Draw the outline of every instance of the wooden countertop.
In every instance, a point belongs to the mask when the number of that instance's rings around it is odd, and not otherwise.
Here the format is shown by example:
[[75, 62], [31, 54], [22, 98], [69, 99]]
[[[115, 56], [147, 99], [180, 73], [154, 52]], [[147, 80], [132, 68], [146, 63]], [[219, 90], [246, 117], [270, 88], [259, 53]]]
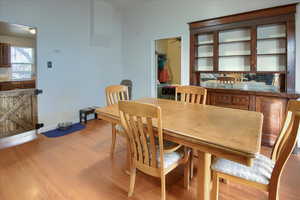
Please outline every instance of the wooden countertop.
[[0, 85], [1, 83], [5, 83], [20, 82], [35, 82], [35, 79], [21, 79], [17, 80], [0, 80]]
[[299, 94], [295, 92], [273, 92], [255, 91], [242, 90], [234, 89], [216, 88], [206, 88], [209, 92], [222, 93], [245, 95], [265, 96], [271, 97], [275, 97], [292, 99], [296, 99], [300, 98], [300, 94]]

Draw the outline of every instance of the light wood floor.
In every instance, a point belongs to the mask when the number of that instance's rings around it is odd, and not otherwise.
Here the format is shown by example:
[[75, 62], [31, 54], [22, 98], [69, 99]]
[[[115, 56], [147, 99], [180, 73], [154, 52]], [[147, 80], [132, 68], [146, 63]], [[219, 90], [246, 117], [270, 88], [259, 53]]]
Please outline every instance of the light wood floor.
[[[109, 124], [99, 120], [89, 122], [85, 130], [62, 137], [53, 139], [46, 138], [41, 136], [38, 140], [16, 147], [4, 150], [0, 150], [0, 200], [96, 200], [103, 199], [120, 200], [127, 199], [127, 192], [129, 181], [129, 177], [124, 173], [126, 152], [125, 145], [125, 141], [119, 138], [114, 159], [110, 158], [109, 154], [111, 139], [111, 128]], [[300, 156], [292, 156], [288, 163], [283, 175], [280, 194], [282, 200], [300, 200]], [[227, 185], [221, 184], [220, 200], [267, 200], [267, 194], [241, 185], [231, 183]], [[183, 188], [183, 167], [167, 176], [167, 200], [191, 199], [195, 199], [195, 180], [193, 180], [191, 189], [188, 191]], [[140, 200], [151, 200], [160, 199], [160, 184], [159, 180], [138, 172], [134, 196], [129, 199]], [[264, 152], [270, 152], [265, 147]]]

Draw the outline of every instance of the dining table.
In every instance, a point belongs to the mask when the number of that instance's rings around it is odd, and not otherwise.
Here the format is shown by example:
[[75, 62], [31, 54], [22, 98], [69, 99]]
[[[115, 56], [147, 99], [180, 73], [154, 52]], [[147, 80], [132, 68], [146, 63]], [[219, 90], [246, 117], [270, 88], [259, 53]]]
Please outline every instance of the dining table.
[[[198, 156], [197, 167], [197, 177], [196, 200], [210, 200], [211, 182], [211, 171], [212, 157], [223, 158], [248, 166], [252, 166], [254, 158], [259, 154], [261, 146], [262, 127], [263, 121], [263, 115], [258, 112], [243, 110], [219, 107], [208, 105], [187, 103], [178, 101], [154, 98], [141, 98], [134, 101], [161, 106], [162, 114], [163, 139], [184, 145], [197, 151]], [[115, 124], [120, 123], [118, 104], [112, 105], [96, 109], [99, 118]]]

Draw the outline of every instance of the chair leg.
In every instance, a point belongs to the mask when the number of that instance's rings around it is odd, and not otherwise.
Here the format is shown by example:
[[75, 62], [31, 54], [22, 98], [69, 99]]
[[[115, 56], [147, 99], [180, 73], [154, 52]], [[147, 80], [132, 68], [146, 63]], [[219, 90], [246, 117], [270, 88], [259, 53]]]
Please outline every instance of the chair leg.
[[162, 175], [161, 178], [161, 200], [165, 200], [166, 198], [166, 180], [165, 175]]
[[190, 163], [189, 161], [190, 165], [190, 179], [192, 179], [194, 175], [194, 151], [192, 148], [190, 155]]
[[[279, 200], [279, 184], [274, 184], [276, 185], [271, 186], [269, 190], [268, 199], [271, 200]], [[279, 181], [280, 183], [280, 180]]]
[[128, 197], [131, 197], [133, 195], [135, 183], [136, 175], [136, 168], [134, 168], [130, 170], [130, 184], [129, 188]]
[[111, 157], [115, 156], [114, 155], [115, 146], [116, 140], [116, 129], [114, 125], [112, 123], [112, 137], [111, 152]]
[[190, 171], [191, 173], [190, 164], [190, 157], [189, 160], [184, 166], [184, 188], [189, 189], [190, 185]]
[[130, 148], [130, 144], [128, 140], [127, 141], [127, 159], [126, 157], [127, 161], [126, 160], [127, 167], [126, 172], [129, 176], [130, 174], [130, 170], [132, 167], [131, 153]]
[[215, 172], [213, 172], [212, 188], [211, 196], [211, 200], [218, 200], [219, 183], [219, 179], [217, 173]]

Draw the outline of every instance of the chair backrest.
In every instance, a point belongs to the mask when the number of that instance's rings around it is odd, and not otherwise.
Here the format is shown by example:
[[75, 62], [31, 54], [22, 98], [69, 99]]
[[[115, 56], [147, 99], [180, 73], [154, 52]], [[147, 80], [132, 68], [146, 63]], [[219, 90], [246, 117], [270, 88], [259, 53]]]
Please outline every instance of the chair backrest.
[[[160, 172], [159, 168], [163, 170], [163, 163], [164, 158], [163, 149], [162, 121], [161, 116], [161, 109], [159, 106], [131, 101], [119, 101], [119, 109], [120, 113], [121, 123], [129, 137], [130, 143], [130, 149], [133, 156], [133, 159], [136, 166], [145, 170], [152, 175], [157, 176]], [[157, 129], [154, 130], [158, 133], [159, 143], [159, 148], [157, 149], [155, 142], [155, 138], [154, 133], [153, 124], [157, 124]], [[160, 160], [160, 166], [158, 165], [156, 157], [158, 152], [159, 150]]]
[[235, 77], [231, 77], [225, 76], [227, 77], [218, 77], [217, 80], [219, 83], [224, 84], [235, 84], [236, 82], [236, 78]]
[[[208, 91], [204, 88], [197, 86], [177, 86], [176, 88], [175, 99], [176, 101], [180, 101], [189, 103], [200, 104], [206, 104], [207, 92]], [[180, 100], [179, 97], [179, 93], [180, 95]]]
[[272, 155], [272, 159], [276, 162], [272, 173], [271, 180], [270, 184], [271, 184], [275, 187], [279, 187], [280, 178], [284, 167], [292, 152], [296, 145], [297, 141], [297, 135], [299, 127], [300, 117], [300, 103], [299, 101], [291, 100], [288, 104], [287, 111], [286, 120], [281, 132], [277, 140], [273, 149]]
[[105, 89], [107, 105], [117, 104], [119, 100], [129, 100], [128, 89], [128, 87], [127, 86], [119, 85], [111, 85], [113, 86], [109, 86]]

